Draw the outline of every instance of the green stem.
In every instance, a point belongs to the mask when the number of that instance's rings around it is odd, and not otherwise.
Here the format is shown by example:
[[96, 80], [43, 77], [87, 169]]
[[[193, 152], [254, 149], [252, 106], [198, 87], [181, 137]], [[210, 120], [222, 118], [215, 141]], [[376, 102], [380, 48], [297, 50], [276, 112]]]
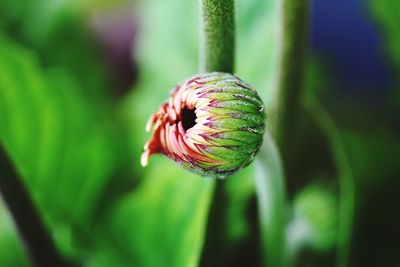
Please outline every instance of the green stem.
[[284, 178], [284, 174], [278, 149], [268, 131], [266, 131], [263, 144], [256, 159], [256, 170], [255, 181], [257, 196], [261, 234], [263, 253], [262, 253], [264, 265], [269, 266], [280, 267], [287, 266], [288, 260], [286, 254], [286, 236], [285, 227], [286, 223], [285, 218], [287, 214]]
[[281, 0], [282, 10], [281, 35], [280, 45], [281, 47], [280, 56], [280, 65], [278, 85], [276, 94], [275, 105], [271, 113], [271, 123], [273, 136], [281, 152], [285, 155], [291, 146], [290, 142], [293, 136], [296, 117], [299, 108], [300, 98], [303, 86], [303, 79], [305, 66], [306, 52], [308, 41], [309, 0]]
[[223, 180], [217, 180], [215, 186], [212, 200], [208, 216], [208, 218], [205, 239], [200, 264], [199, 266], [208, 266], [210, 267], [225, 266], [226, 256], [226, 246], [228, 239], [226, 230], [228, 226], [227, 217], [227, 205], [229, 205], [229, 201], [227, 193], [225, 184]]
[[[233, 73], [234, 65], [235, 34], [234, 15], [234, 0], [199, 0], [201, 17], [200, 28], [201, 41], [200, 58], [200, 72], [212, 72], [216, 71]], [[201, 258], [200, 266], [224, 266], [224, 261], [227, 236], [227, 213], [228, 197], [226, 191], [224, 180], [216, 179], [215, 189], [208, 217], [206, 237]]]
[[7, 207], [10, 212], [30, 257], [35, 266], [71, 266], [66, 263], [58, 252], [55, 245], [42, 221], [36, 208], [18, 173], [7, 154], [1, 143], [0, 146], [0, 165], [1, 169], [0, 178], [0, 195], [4, 200]]
[[201, 20], [201, 31], [200, 68], [202, 72], [208, 72], [219, 71], [232, 73], [234, 66], [234, 56], [235, 42], [234, 38], [235, 34], [234, 15], [234, 0], [200, 0]]
[[256, 186], [263, 246], [264, 264], [268, 266], [280, 267], [289, 265], [287, 252], [286, 229], [286, 202], [284, 169], [280, 160], [279, 151], [283, 154], [284, 167], [288, 168], [288, 157], [293, 151], [291, 143], [295, 127], [296, 116], [298, 112], [303, 84], [304, 69], [308, 36], [308, 0], [281, 0], [281, 32], [279, 61], [279, 73], [276, 97], [273, 102], [275, 106], [269, 111], [271, 129], [276, 145], [267, 130], [264, 139], [264, 143], [257, 158], [255, 182]]

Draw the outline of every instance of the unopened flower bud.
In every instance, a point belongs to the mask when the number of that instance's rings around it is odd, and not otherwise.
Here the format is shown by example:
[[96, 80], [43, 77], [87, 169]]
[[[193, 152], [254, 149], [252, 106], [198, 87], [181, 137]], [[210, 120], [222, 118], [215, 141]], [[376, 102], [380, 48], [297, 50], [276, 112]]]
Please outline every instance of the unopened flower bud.
[[203, 175], [222, 177], [227, 176], [249, 164], [261, 146], [265, 125], [264, 105], [253, 87], [232, 74], [215, 72], [195, 76], [174, 88], [168, 102], [162, 104], [159, 110], [151, 116], [146, 127], [147, 132], [153, 128], [153, 137], [146, 143], [141, 159], [141, 164], [146, 167], [150, 155], [158, 153], [164, 154], [177, 162], [187, 169]]

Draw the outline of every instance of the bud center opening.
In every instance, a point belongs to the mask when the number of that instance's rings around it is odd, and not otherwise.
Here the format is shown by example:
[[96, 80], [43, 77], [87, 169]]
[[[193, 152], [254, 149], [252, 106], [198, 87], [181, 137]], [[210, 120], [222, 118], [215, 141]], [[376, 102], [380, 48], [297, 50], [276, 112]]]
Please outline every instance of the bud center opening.
[[194, 126], [197, 123], [195, 122], [196, 118], [195, 109], [189, 109], [188, 107], [184, 107], [181, 112], [182, 124], [183, 127], [185, 131], [186, 131]]

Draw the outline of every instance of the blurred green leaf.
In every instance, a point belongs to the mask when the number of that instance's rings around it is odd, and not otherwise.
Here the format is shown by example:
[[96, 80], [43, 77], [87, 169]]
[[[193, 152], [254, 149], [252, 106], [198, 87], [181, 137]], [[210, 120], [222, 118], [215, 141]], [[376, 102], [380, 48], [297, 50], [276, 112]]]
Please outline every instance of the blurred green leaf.
[[387, 40], [385, 45], [389, 51], [391, 60], [394, 62], [398, 70], [400, 70], [400, 52], [398, 48], [400, 47], [400, 37], [398, 33], [399, 16], [397, 11], [400, 9], [400, 2], [396, 1], [386, 0], [370, 0], [371, 11], [379, 25], [385, 39]]
[[[104, 220], [104, 224], [97, 231], [103, 247], [99, 248], [100, 253], [92, 259], [92, 266], [109, 266], [113, 262], [112, 266], [150, 266], [197, 266], [201, 252], [204, 236], [207, 217], [215, 180], [197, 176], [181, 169], [166, 158], [157, 158], [152, 161], [141, 183], [136, 190], [122, 199]], [[111, 253], [110, 257], [105, 258], [102, 253]]]
[[400, 36], [398, 32], [399, 18], [398, 12], [397, 12], [400, 8], [400, 1], [382, 0], [372, 0], [369, 1], [371, 13], [378, 25], [384, 40], [383, 46], [387, 51], [387, 57], [388, 61], [392, 63], [396, 74], [394, 77], [397, 80], [396, 89], [394, 93], [395, 105], [396, 103], [398, 108], [400, 104], [400, 82], [399, 78], [400, 70]]
[[[295, 242], [304, 242], [307, 244], [293, 244], [296, 245], [308, 245], [319, 251], [330, 251], [336, 243], [337, 225], [337, 201], [334, 190], [321, 182], [315, 182], [302, 190], [294, 199], [294, 224], [292, 224], [292, 230], [297, 232], [291, 232], [289, 237]], [[294, 240], [299, 237], [304, 238], [307, 240]], [[309, 233], [301, 233], [302, 230], [309, 231]], [[306, 227], [306, 229], [302, 228], [300, 227]], [[296, 228], [296, 226], [301, 226]]]
[[[398, 176], [400, 169], [398, 162], [400, 155], [400, 142], [396, 133], [387, 128], [354, 129], [356, 128], [342, 126], [339, 130], [339, 133], [347, 152], [347, 156], [354, 176], [354, 180], [356, 200], [356, 206], [355, 221], [363, 223], [355, 226], [352, 234], [354, 239], [351, 252], [350, 262], [352, 265], [363, 266], [372, 261], [378, 259], [382, 266], [394, 266], [398, 264], [398, 259], [393, 252], [388, 252], [388, 249], [398, 250], [397, 239], [393, 237], [398, 235], [391, 232], [398, 227], [400, 213], [395, 203], [398, 203], [398, 195], [395, 190], [398, 186]], [[377, 245], [372, 248], [367, 245], [372, 243]], [[381, 231], [388, 234], [383, 236]]]
[[356, 176], [357, 187], [360, 189], [361, 193], [365, 194], [373, 190], [376, 190], [376, 187], [387, 182], [394, 177], [396, 177], [400, 170], [398, 162], [400, 147], [400, 141], [396, 133], [384, 128], [364, 129], [356, 129], [347, 127], [340, 130], [341, 135], [348, 150], [349, 158], [352, 163], [352, 167]]
[[42, 66], [55, 66], [60, 67], [71, 75], [79, 84], [80, 89], [91, 95], [93, 101], [100, 99], [104, 101], [105, 94], [106, 89], [113, 90], [113, 88], [108, 88], [110, 81], [110, 75], [107, 75], [107, 69], [104, 58], [101, 54], [100, 47], [96, 42], [94, 35], [88, 24], [91, 15], [86, 10], [90, 5], [89, 1], [75, 1], [61, 0], [56, 2], [52, 1], [33, 0], [26, 2], [5, 0], [0, 3], [0, 30], [3, 25], [3, 31], [17, 42], [31, 49], [31, 51], [37, 53]]
[[23, 251], [22, 244], [19, 242], [16, 230], [7, 211], [1, 198], [0, 199], [0, 249], [1, 253], [0, 260], [0, 266], [17, 267], [28, 266], [27, 259]]
[[[369, 214], [371, 207], [366, 203], [377, 202], [370, 197], [384, 190], [388, 184], [392, 184], [400, 169], [398, 163], [400, 144], [394, 127], [389, 125], [384, 113], [377, 114], [366, 105], [362, 105], [362, 99], [355, 98], [348, 103], [330, 101], [329, 110], [319, 102], [313, 93], [317, 93], [319, 97], [324, 96], [324, 92], [317, 90], [325, 87], [334, 88], [336, 85], [326, 64], [319, 57], [316, 61], [314, 58], [309, 66], [307, 81], [308, 90], [304, 100], [310, 114], [315, 120], [321, 129], [330, 147], [333, 158], [335, 162], [339, 185], [339, 222], [337, 261], [337, 266], [355, 266], [360, 263], [362, 267], [375, 256], [370, 255], [366, 261], [364, 255], [361, 261], [359, 255], [378, 253], [379, 249], [371, 248], [364, 244], [370, 238], [365, 238], [365, 234], [369, 233], [370, 229], [364, 212]], [[389, 23], [393, 23], [393, 5], [388, 5], [388, 1], [373, 1], [373, 5], [383, 9], [391, 7], [387, 12], [392, 14], [382, 19]], [[395, 221], [397, 215], [388, 213], [387, 220]], [[354, 226], [354, 222], [360, 223]], [[313, 65], [320, 68], [314, 68]]]
[[349, 265], [350, 250], [352, 243], [352, 233], [354, 225], [355, 201], [355, 183], [354, 172], [349, 157], [347, 148], [338, 128], [337, 128], [329, 114], [323, 108], [315, 96], [309, 93], [305, 105], [313, 116], [317, 123], [321, 128], [327, 139], [330, 145], [331, 151], [333, 155], [338, 174], [339, 184], [339, 207], [338, 222], [337, 247], [337, 266], [344, 267]]
[[[377, 127], [359, 128], [344, 126], [327, 113], [315, 98], [306, 100], [309, 109], [324, 132], [330, 145], [333, 156], [336, 163], [336, 169], [339, 180], [339, 211], [338, 220], [339, 224], [337, 240], [338, 247], [337, 256], [337, 266], [350, 266], [357, 262], [363, 262], [362, 260], [354, 258], [355, 252], [364, 254], [363, 249], [368, 249], [368, 246], [360, 247], [360, 240], [353, 240], [360, 236], [356, 234], [360, 229], [369, 228], [363, 225], [368, 223], [363, 217], [361, 210], [369, 208], [365, 207], [365, 203], [369, 203], [371, 195], [384, 189], [387, 185], [391, 185], [393, 180], [397, 178], [400, 169], [398, 163], [400, 144], [396, 134], [388, 128]], [[396, 219], [398, 215], [394, 214], [387, 214], [388, 218]], [[364, 222], [363, 224], [355, 226], [354, 221]]]
[[[58, 227], [73, 229], [77, 227], [81, 231], [89, 231], [101, 197], [118, 164], [117, 152], [119, 137], [106, 112], [107, 105], [103, 105], [104, 109], [100, 111], [98, 106], [99, 102], [92, 101], [82, 90], [78, 82], [67, 72], [61, 68], [43, 68], [40, 64], [37, 55], [29, 49], [15, 43], [4, 35], [0, 35], [0, 134], [1, 140], [6, 146], [39, 208], [45, 220], [55, 232]], [[71, 247], [71, 244], [58, 243], [62, 247]], [[68, 253], [78, 253], [78, 249]], [[72, 238], [69, 242], [78, 242]]]

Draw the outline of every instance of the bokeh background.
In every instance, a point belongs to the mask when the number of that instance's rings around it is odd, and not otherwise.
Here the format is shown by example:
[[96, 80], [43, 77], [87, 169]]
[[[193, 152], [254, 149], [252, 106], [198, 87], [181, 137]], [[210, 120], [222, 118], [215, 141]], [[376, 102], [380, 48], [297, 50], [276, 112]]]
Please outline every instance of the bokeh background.
[[[143, 131], [148, 116], [167, 98], [169, 90], [177, 83], [198, 72], [199, 37], [197, 1], [169, 0], [160, 1], [52, 0], [0, 0], [0, 140], [20, 175], [61, 254], [79, 266], [197, 266], [206, 256], [203, 249], [206, 235], [208, 209], [213, 199], [213, 181], [185, 172], [163, 156], [152, 157], [149, 168], [142, 168], [138, 161], [148, 135]], [[309, 50], [305, 71], [305, 84], [296, 127], [295, 148], [286, 167], [287, 220], [285, 228], [288, 247], [286, 256], [294, 266], [399, 266], [400, 208], [399, 154], [400, 76], [400, 2], [391, 0], [313, 0], [311, 4]], [[267, 107], [272, 104], [278, 71], [280, 0], [236, 0], [236, 75], [256, 86]], [[225, 181], [229, 196], [226, 202], [226, 230], [228, 234], [220, 254], [224, 266], [261, 266], [264, 252], [261, 247], [254, 179], [255, 169], [252, 165]], [[31, 265], [10, 214], [0, 197], [0, 266], [18, 267]], [[316, 96], [324, 110], [308, 110], [307, 105]], [[342, 231], [343, 225], [349, 225], [351, 232]]]

